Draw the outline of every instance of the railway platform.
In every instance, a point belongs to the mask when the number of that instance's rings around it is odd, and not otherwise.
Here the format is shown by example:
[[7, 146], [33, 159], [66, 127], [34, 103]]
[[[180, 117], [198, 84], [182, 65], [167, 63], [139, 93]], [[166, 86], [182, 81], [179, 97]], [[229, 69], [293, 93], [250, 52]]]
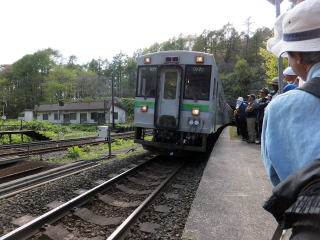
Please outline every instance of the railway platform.
[[223, 239], [234, 240], [270, 240], [276, 227], [276, 223], [272, 216], [262, 209], [262, 204], [271, 193], [272, 187], [265, 172], [263, 164], [260, 155], [260, 145], [249, 144], [240, 140], [231, 140], [229, 135], [230, 127], [223, 130], [211, 154], [209, 159], [194, 200], [184, 231], [182, 239], [187, 240], [219, 240]]

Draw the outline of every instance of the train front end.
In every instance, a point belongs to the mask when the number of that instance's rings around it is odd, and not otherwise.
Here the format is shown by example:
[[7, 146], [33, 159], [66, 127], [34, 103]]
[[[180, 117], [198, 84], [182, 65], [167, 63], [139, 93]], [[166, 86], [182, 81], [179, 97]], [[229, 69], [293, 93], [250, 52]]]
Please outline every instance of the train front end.
[[[144, 148], [154, 151], [172, 155], [178, 152], [188, 151], [205, 152], [207, 147], [208, 136], [216, 130], [215, 125], [216, 103], [213, 89], [215, 84], [216, 66], [212, 55], [202, 53], [182, 51], [171, 51], [150, 54], [143, 56], [138, 59], [138, 75], [137, 80], [135, 109], [134, 116], [134, 124], [136, 128], [136, 133], [135, 142], [142, 144]], [[145, 136], [152, 134], [151, 139]]]

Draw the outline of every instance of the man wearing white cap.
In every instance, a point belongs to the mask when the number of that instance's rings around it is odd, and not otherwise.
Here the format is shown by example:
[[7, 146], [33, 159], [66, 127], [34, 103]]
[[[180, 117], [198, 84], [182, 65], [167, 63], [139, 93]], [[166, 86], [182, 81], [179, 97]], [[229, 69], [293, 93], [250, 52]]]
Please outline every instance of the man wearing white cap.
[[288, 84], [294, 84], [295, 81], [297, 77], [296, 73], [294, 72], [290, 66], [288, 67], [283, 71], [284, 79]]
[[294, 84], [299, 87], [301, 87], [303, 85], [305, 81], [304, 81], [299, 77], [297, 75], [292, 69], [290, 66], [286, 68], [283, 72], [284, 77], [285, 81], [289, 84]]
[[274, 194], [266, 203], [264, 207], [275, 216], [281, 228], [292, 228], [293, 233], [290, 239], [320, 239], [320, 195], [319, 191], [320, 187], [320, 159], [314, 160], [320, 157], [320, 129], [319, 125], [320, 113], [320, 0], [305, 0], [292, 9], [280, 16], [275, 25], [275, 37], [269, 40], [267, 46], [268, 50], [279, 56], [287, 56], [293, 71], [306, 82], [301, 89], [289, 91], [280, 95], [267, 106], [265, 114], [262, 137], [262, 156], [266, 169], [274, 188]]

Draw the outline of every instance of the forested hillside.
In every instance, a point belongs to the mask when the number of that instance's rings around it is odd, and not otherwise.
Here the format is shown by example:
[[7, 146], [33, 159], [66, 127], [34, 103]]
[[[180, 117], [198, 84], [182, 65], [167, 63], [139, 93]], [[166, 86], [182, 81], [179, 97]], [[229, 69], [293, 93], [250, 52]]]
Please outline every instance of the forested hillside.
[[50, 49], [40, 50], [33, 54], [26, 55], [12, 65], [3, 65], [0, 70], [0, 98], [5, 107], [5, 113], [10, 118], [15, 118], [23, 109], [33, 109], [34, 105], [42, 103], [57, 103], [59, 99], [64, 99], [65, 102], [102, 100], [109, 99], [111, 95], [111, 81], [114, 80], [115, 92], [116, 97], [134, 97], [136, 76], [136, 57], [145, 53], [170, 50], [190, 50], [211, 53], [215, 56], [221, 78], [224, 84], [225, 93], [228, 99], [234, 99], [239, 96], [243, 96], [260, 88], [276, 73], [275, 59], [263, 50], [266, 39], [270, 37], [272, 33], [269, 28], [262, 28], [251, 32], [249, 19], [246, 33], [237, 31], [230, 23], [217, 30], [206, 30], [198, 36], [178, 36], [161, 43], [155, 43], [151, 46], [144, 49], [139, 49], [131, 56], [122, 53], [118, 54], [111, 59], [93, 59], [86, 64], [78, 64], [76, 56], [63, 57], [58, 50]]

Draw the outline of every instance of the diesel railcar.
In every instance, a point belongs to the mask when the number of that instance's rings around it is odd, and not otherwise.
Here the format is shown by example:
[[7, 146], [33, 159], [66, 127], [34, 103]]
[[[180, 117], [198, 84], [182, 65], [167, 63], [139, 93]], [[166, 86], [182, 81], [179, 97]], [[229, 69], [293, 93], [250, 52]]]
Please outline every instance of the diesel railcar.
[[[142, 144], [144, 148], [150, 150], [172, 155], [179, 152], [189, 151], [204, 152], [207, 150], [208, 140], [221, 127], [232, 121], [232, 111], [230, 107], [226, 102], [223, 91], [222, 84], [219, 78], [216, 64], [213, 55], [199, 52], [183, 51], [164, 51], [145, 55], [138, 58], [138, 64], [134, 118], [134, 125], [136, 129], [135, 142]], [[146, 130], [152, 130], [152, 140], [145, 139]]]

